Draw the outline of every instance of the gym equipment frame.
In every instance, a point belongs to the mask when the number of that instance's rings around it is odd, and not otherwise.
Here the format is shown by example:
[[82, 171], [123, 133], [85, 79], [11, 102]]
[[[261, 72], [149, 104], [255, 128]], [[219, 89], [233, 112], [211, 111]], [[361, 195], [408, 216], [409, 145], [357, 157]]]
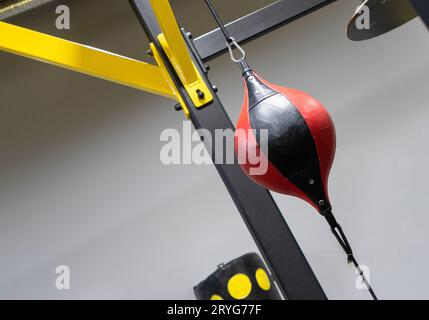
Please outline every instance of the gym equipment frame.
[[[226, 52], [225, 42], [219, 29], [214, 30], [195, 39], [183, 29], [180, 29], [168, 0], [129, 0], [150, 42], [150, 51], [153, 55], [157, 65], [147, 63], [9, 24], [0, 21], [0, 50], [8, 52], [142, 90], [170, 98], [178, 102], [176, 109], [183, 110], [186, 117], [191, 120], [196, 129], [206, 129], [213, 134], [216, 129], [235, 129], [208, 77], [208, 70], [206, 62]], [[243, 172], [239, 164], [214, 164], [254, 239], [285, 298], [290, 299], [316, 299], [323, 300], [327, 298], [280, 211], [269, 192], [251, 181]], [[235, 35], [238, 43], [245, 43], [336, 1], [334, 0], [281, 0], [228, 24], [226, 28]], [[216, 159], [216, 150], [206, 143], [206, 148], [211, 148], [213, 159]], [[420, 9], [422, 17], [427, 17], [427, 7]]]
[[[217, 47], [208, 47], [207, 44], [212, 42], [210, 34], [193, 41], [189, 34], [179, 28], [175, 17], [168, 0], [129, 0], [149, 39], [151, 51], [157, 63], [157, 66], [125, 57], [2, 22], [0, 22], [0, 49], [5, 51], [121, 84], [168, 97], [178, 101], [186, 117], [191, 120], [196, 129], [205, 128], [213, 134], [215, 129], [235, 129], [207, 76], [207, 70], [196, 46], [205, 46], [205, 60], [221, 53], [219, 42]], [[243, 172], [238, 164], [230, 165], [216, 164], [216, 167], [284, 296], [289, 299], [327, 299], [325, 294], [270, 193], [250, 180]], [[299, 0], [280, 1], [236, 22], [238, 27], [248, 19], [264, 21], [263, 24], [240, 36], [240, 41], [246, 41], [265, 32], [295, 19], [333, 1], [319, 0], [304, 1]], [[267, 22], [266, 15], [274, 8], [278, 12], [275, 21]], [[281, 4], [281, 13], [276, 7]], [[211, 156], [216, 157], [215, 149]]]

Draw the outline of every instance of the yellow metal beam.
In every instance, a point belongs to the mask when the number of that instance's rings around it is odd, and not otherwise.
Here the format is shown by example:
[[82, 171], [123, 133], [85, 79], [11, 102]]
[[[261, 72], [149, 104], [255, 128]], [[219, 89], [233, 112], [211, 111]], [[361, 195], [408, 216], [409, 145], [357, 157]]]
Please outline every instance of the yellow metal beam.
[[15, 54], [93, 76], [131, 87], [150, 92], [177, 100], [176, 95], [171, 83], [166, 76], [160, 67], [133, 59], [105, 51], [44, 34], [6, 23], [0, 21], [0, 49]]
[[158, 39], [174, 67], [183, 84], [196, 107], [201, 107], [207, 104], [213, 100], [213, 96], [196, 67], [191, 57], [182, 34], [177, 23], [177, 21], [170, 5], [169, 0], [150, 0], [154, 12], [163, 34], [158, 35]]
[[162, 72], [164, 73], [165, 77], [167, 80], [181, 106], [186, 118], [190, 120], [190, 113], [188, 108], [186, 104], [178, 91], [170, 77], [161, 57], [159, 52], [158, 51], [156, 46], [152, 43], [150, 43], [150, 47], [153, 53], [155, 59], [158, 64], [161, 68]]

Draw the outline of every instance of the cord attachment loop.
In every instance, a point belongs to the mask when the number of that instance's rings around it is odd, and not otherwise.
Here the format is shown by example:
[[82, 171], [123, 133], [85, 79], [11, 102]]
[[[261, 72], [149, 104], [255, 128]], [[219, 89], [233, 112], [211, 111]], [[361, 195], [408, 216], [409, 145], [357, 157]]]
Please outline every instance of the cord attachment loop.
[[[230, 37], [228, 41], [226, 43], [227, 46], [230, 54], [231, 60], [236, 63], [240, 63], [240, 61], [244, 61], [246, 57], [246, 53], [243, 48], [239, 45], [233, 37]], [[233, 51], [235, 47], [241, 53], [241, 57], [237, 59], [234, 55], [234, 53]]]

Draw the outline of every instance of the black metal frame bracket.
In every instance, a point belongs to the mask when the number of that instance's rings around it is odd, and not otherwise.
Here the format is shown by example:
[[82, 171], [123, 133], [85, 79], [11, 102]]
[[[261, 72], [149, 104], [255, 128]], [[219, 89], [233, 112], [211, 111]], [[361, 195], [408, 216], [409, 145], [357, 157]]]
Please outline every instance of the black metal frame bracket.
[[[337, 0], [281, 0], [276, 2], [226, 25], [226, 28], [240, 45], [255, 39], [296, 20]], [[195, 38], [194, 42], [195, 46], [203, 61], [207, 62], [226, 52], [225, 39], [219, 28], [204, 35]]]

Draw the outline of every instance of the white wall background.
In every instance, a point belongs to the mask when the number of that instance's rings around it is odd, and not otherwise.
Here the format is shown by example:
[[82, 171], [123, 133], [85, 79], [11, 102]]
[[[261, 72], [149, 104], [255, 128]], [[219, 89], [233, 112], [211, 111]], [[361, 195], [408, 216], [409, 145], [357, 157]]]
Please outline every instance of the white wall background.
[[[109, 299], [193, 299], [192, 287], [213, 271], [216, 265], [257, 249], [213, 166], [163, 166], [159, 159], [161, 131], [166, 128], [181, 128], [183, 115], [173, 111], [173, 103], [169, 100], [8, 54], [0, 54], [0, 298]], [[310, 92], [328, 107], [337, 125], [338, 149], [330, 184], [335, 211], [351, 241], [359, 261], [370, 266], [372, 282], [381, 299], [429, 299], [429, 243], [427, 201], [429, 194], [428, 100], [429, 36], [422, 22], [416, 20], [382, 37], [362, 43], [350, 43], [344, 36], [345, 25], [360, 0], [339, 1], [246, 46], [250, 61], [260, 74], [274, 82]], [[72, 14], [72, 31], [54, 30], [54, 6], [49, 5], [15, 19], [11, 22], [137, 58], [143, 57], [148, 44], [126, 0], [60, 1], [71, 6]], [[275, 194], [277, 201], [328, 296], [333, 299], [368, 299], [368, 294], [355, 288], [355, 275], [324, 221], [304, 202]], [[235, 122], [242, 102], [242, 89], [238, 71], [224, 55], [211, 63], [211, 79], [218, 86], [226, 108]], [[183, 25], [198, 35], [214, 27], [200, 0], [183, 0], [173, 2]], [[224, 1], [217, 1], [220, 12], [228, 21], [271, 1]], [[55, 267], [61, 264], [70, 265], [72, 291], [58, 291], [55, 287]]]

